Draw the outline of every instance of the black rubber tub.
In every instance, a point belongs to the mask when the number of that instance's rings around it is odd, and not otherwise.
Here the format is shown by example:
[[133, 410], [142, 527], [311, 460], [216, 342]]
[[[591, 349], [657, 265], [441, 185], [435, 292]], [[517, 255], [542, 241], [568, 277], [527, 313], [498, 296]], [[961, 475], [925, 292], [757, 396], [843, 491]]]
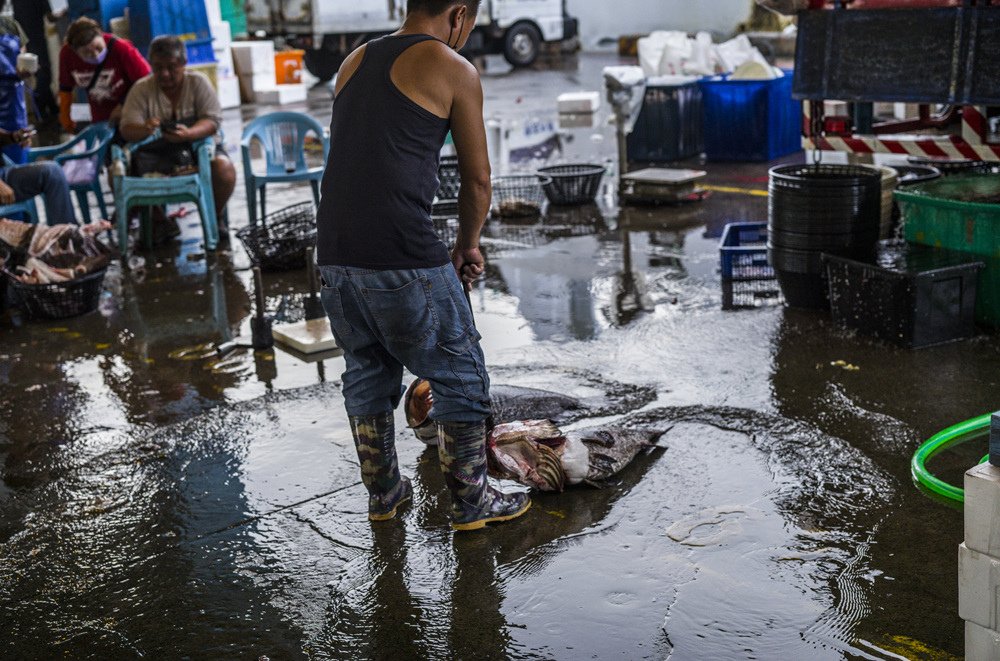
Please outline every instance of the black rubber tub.
[[881, 174], [878, 170], [861, 166], [821, 164], [777, 166], [769, 171], [768, 255], [788, 305], [795, 307], [824, 307], [827, 299], [827, 289], [823, 279], [824, 267], [819, 256], [823, 253], [855, 257], [861, 257], [873, 253], [879, 237], [881, 216], [882, 190]]

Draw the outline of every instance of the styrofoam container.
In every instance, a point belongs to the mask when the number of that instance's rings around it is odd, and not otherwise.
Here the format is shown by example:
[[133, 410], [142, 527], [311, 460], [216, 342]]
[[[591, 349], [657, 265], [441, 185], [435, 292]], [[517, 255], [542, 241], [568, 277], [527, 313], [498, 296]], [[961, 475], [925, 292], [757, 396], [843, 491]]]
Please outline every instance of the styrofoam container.
[[237, 76], [237, 74], [231, 50], [227, 47], [220, 49], [218, 48], [214, 49], [218, 70], [218, 74], [220, 78], [224, 77]]
[[218, 81], [218, 94], [221, 108], [226, 109], [239, 107], [241, 105], [240, 94], [239, 79], [233, 75], [228, 77], [220, 77]]
[[273, 79], [275, 75], [275, 54], [273, 41], [234, 41], [230, 46], [237, 70], [241, 76], [267, 74]]
[[557, 108], [559, 113], [592, 113], [599, 109], [601, 101], [600, 93], [596, 91], [585, 91], [583, 92], [571, 92], [560, 94], [557, 98]]
[[267, 105], [283, 105], [305, 101], [307, 97], [307, 90], [305, 85], [301, 84], [283, 84], [276, 85], [271, 89], [267, 89], [255, 92], [256, 103]]
[[273, 73], [262, 73], [249, 74], [241, 73], [238, 77], [241, 83], [249, 90], [255, 92], [274, 89], [277, 85]]
[[213, 49], [217, 51], [222, 47], [228, 48], [232, 43], [232, 31], [229, 21], [220, 20], [210, 23], [210, 29], [213, 39]]

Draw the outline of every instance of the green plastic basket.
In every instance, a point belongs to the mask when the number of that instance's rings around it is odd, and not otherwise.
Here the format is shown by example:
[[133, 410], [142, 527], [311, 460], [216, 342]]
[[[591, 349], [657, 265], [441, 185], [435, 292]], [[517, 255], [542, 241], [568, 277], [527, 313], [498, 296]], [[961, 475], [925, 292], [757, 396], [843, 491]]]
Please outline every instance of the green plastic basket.
[[1000, 328], [1000, 177], [993, 175], [961, 175], [936, 180], [894, 191], [903, 217], [905, 239], [910, 242], [972, 253], [982, 258], [987, 267], [980, 273], [977, 288], [976, 321]]

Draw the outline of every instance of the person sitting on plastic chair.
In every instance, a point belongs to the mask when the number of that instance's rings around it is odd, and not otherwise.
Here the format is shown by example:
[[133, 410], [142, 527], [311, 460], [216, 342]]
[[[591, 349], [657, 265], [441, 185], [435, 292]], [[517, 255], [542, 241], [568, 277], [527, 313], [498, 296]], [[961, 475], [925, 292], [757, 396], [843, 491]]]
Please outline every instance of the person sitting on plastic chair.
[[[197, 167], [192, 142], [211, 136], [218, 136], [221, 123], [221, 109], [218, 97], [207, 77], [200, 73], [185, 70], [187, 59], [185, 45], [175, 36], [159, 36], [149, 44], [149, 58], [152, 74], [136, 82], [126, 97], [120, 127], [121, 134], [128, 142], [136, 142], [151, 136], [158, 127], [164, 136], [137, 151], [132, 155], [129, 176], [187, 174]], [[229, 230], [224, 225], [224, 210], [236, 184], [236, 172], [219, 140], [211, 166], [213, 192], [220, 234], [225, 236]], [[164, 237], [176, 236], [179, 232], [175, 221], [164, 218], [162, 212], [154, 212], [154, 233]]]
[[[68, 223], [77, 224], [77, 220], [73, 209], [68, 182], [60, 165], [51, 161], [4, 166], [0, 162], [0, 205], [6, 205], [43, 195], [48, 225]], [[30, 134], [26, 129], [10, 132], [0, 128], [0, 147], [13, 144], [19, 144], [25, 147], [29, 146]]]

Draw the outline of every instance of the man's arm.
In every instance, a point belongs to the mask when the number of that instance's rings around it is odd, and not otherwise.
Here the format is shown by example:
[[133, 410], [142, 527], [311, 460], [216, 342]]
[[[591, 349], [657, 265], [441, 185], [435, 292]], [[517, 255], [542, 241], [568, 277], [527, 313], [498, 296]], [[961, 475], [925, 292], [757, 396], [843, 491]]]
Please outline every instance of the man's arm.
[[484, 266], [483, 258], [479, 250], [479, 240], [481, 231], [489, 211], [491, 200], [491, 174], [483, 115], [483, 93], [478, 73], [471, 64], [464, 60], [459, 64], [460, 74], [454, 77], [455, 85], [450, 119], [452, 135], [457, 153], [461, 180], [459, 196], [459, 229], [452, 255], [453, 265], [467, 287], [482, 274]]
[[158, 127], [160, 122], [159, 118], [147, 117], [145, 105], [145, 85], [135, 84], [126, 97], [123, 107], [119, 130], [123, 138], [129, 142], [136, 142], [146, 138]]
[[177, 125], [175, 130], [168, 132], [164, 132], [164, 139], [171, 143], [193, 142], [214, 135], [218, 130], [221, 123], [221, 106], [217, 94], [206, 77], [196, 73], [192, 78], [194, 110], [198, 118], [192, 126]]

